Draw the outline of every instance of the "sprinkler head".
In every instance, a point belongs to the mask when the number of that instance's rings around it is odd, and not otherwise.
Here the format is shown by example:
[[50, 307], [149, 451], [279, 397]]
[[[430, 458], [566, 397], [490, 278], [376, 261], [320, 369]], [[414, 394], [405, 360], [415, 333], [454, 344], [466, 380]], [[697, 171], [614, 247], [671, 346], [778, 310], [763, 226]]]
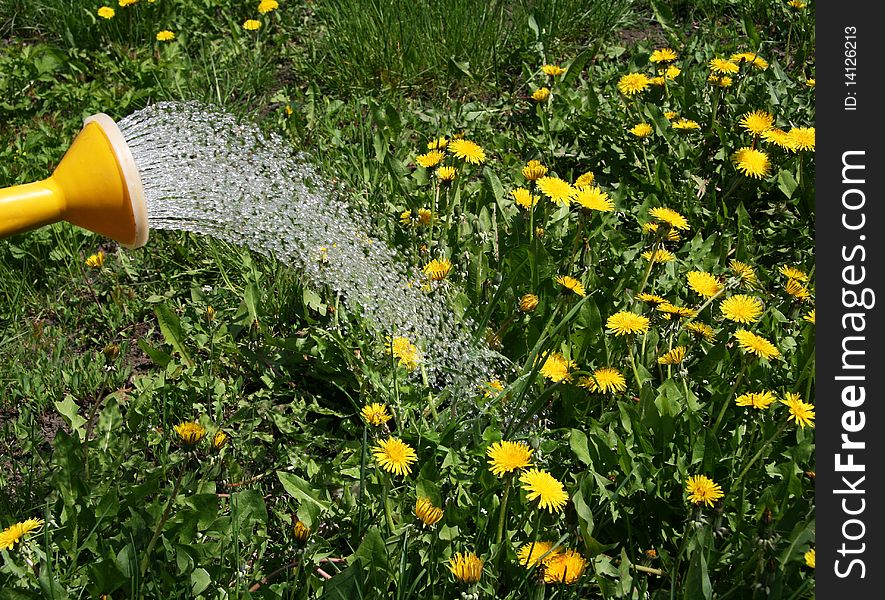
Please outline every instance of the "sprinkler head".
[[0, 189], [0, 238], [60, 221], [65, 221], [115, 240], [130, 249], [142, 246], [147, 242], [149, 229], [143, 189], [139, 172], [128, 146], [115, 122], [107, 114], [99, 113], [85, 119], [83, 128], [74, 140], [52, 175], [42, 181]]

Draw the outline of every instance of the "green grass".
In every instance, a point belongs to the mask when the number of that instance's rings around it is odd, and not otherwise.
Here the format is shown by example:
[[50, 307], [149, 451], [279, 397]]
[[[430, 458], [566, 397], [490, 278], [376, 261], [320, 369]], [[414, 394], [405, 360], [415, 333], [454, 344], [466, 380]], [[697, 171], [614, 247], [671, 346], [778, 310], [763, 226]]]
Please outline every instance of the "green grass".
[[[372, 220], [369, 225], [415, 269], [441, 256], [455, 264], [450, 276], [431, 290], [478, 325], [475, 335], [507, 358], [499, 394], [486, 381], [457, 396], [399, 365], [359, 316], [328, 289], [314, 289], [295, 269], [212, 238], [155, 230], [147, 247], [129, 252], [97, 235], [61, 223], [0, 241], [0, 530], [30, 517], [46, 520], [41, 530], [0, 554], [0, 598], [57, 597], [170, 598], [455, 598], [471, 592], [485, 598], [746, 598], [765, 588], [770, 598], [812, 598], [815, 580], [802, 555], [814, 546], [814, 429], [797, 427], [782, 402], [762, 411], [734, 404], [740, 394], [766, 390], [814, 402], [814, 326], [803, 318], [813, 306], [813, 152], [793, 152], [753, 139], [738, 123], [749, 110], [770, 110], [779, 128], [814, 126], [812, 11], [730, 2], [663, 3], [548, 1], [508, 3], [282, 2], [253, 34], [240, 27], [258, 3], [143, 0], [106, 22], [81, 2], [11, 0], [0, 12], [0, 186], [39, 180], [51, 172], [87, 115], [102, 111], [117, 119], [160, 99], [209, 101], [285, 137]], [[543, 197], [532, 214], [516, 205], [510, 191], [526, 183], [521, 168], [533, 158], [569, 183], [588, 170], [616, 207], [605, 213], [555, 205]], [[529, 443], [535, 463], [562, 483], [569, 498], [562, 512], [539, 511], [516, 480], [509, 484], [489, 472], [486, 448], [500, 439]], [[573, 585], [548, 584], [516, 562], [517, 549], [540, 539], [578, 551], [588, 567]], [[488, 160], [475, 167], [447, 157], [459, 176], [446, 188], [415, 161], [431, 139], [459, 134], [483, 146]], [[631, 100], [616, 92], [619, 78], [629, 72], [655, 73], [649, 57], [663, 35], [679, 53], [680, 76]], [[641, 289], [701, 311], [694, 319], [714, 328], [713, 340], [698, 340], [633, 296]], [[709, 84], [708, 60], [756, 50], [771, 63], [765, 71], [742, 70], [729, 89]], [[392, 434], [412, 446], [419, 458], [406, 478], [379, 469], [371, 446]], [[736, 324], [722, 317], [719, 299], [739, 292], [759, 297], [766, 310], [754, 324]], [[691, 226], [673, 243], [642, 231], [659, 205], [681, 212]], [[771, 172], [760, 180], [738, 175], [732, 152], [753, 144], [770, 154]], [[734, 343], [739, 326], [774, 341], [783, 359], [753, 360]], [[447, 567], [450, 556], [474, 551], [486, 562], [477, 585], [460, 585]], [[606, 330], [606, 319], [622, 309], [650, 317], [648, 334], [622, 338]], [[591, 393], [579, 381], [604, 365], [618, 368], [626, 380], [623, 393]], [[684, 485], [695, 474], [719, 483], [726, 495], [711, 507], [690, 503]], [[709, 304], [685, 284], [691, 270], [709, 271], [728, 288]], [[784, 264], [806, 271], [812, 298], [801, 302], [785, 292]], [[574, 362], [568, 381], [552, 382], [540, 368], [553, 351]], [[194, 419], [208, 432], [195, 449], [184, 448], [173, 427]], [[423, 526], [413, 513], [419, 495], [446, 511], [434, 528]], [[367, 426], [359, 411], [377, 401], [395, 416], [385, 427]], [[400, 214], [433, 207], [434, 228], [403, 226]], [[742, 286], [729, 265], [734, 258], [755, 267], [759, 286]], [[554, 282], [557, 275], [577, 276], [589, 294], [581, 299]], [[661, 365], [657, 358], [678, 344], [688, 349], [683, 365]], [[698, 121], [697, 132], [674, 131], [665, 110]], [[641, 254], [664, 247], [675, 261], [651, 266]], [[638, 122], [650, 123], [654, 135], [641, 141], [627, 131]], [[534, 312], [517, 309], [526, 292], [540, 297]], [[539, 72], [545, 62], [568, 69], [554, 80]], [[218, 429], [232, 436], [220, 450], [208, 443]], [[548, 104], [529, 98], [542, 85], [553, 89]], [[295, 519], [311, 528], [306, 544], [295, 537]], [[156, 30], [176, 31], [173, 43], [155, 42]], [[106, 256], [101, 269], [84, 262], [100, 249]]]

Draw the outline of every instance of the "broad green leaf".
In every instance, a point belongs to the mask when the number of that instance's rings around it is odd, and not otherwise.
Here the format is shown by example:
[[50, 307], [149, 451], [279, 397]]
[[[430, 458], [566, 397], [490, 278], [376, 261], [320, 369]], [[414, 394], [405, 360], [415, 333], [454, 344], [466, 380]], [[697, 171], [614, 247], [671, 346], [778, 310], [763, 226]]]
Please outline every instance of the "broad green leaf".
[[189, 366], [193, 366], [193, 362], [185, 346], [185, 336], [182, 330], [181, 324], [179, 319], [166, 304], [159, 304], [154, 307], [154, 311], [157, 318], [160, 330], [166, 342], [172, 346], [173, 350], [180, 355], [184, 363]]

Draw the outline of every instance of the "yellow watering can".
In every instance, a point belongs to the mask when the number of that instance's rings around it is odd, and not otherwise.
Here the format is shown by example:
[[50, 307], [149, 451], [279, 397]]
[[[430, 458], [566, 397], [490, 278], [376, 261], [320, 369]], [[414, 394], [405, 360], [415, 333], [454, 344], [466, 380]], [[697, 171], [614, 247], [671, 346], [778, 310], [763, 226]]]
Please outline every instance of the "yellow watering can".
[[148, 238], [148, 220], [141, 179], [131, 152], [115, 122], [107, 114], [99, 113], [85, 119], [83, 128], [74, 140], [52, 175], [42, 181], [0, 189], [0, 238], [63, 220], [113, 239], [129, 249], [144, 246]]

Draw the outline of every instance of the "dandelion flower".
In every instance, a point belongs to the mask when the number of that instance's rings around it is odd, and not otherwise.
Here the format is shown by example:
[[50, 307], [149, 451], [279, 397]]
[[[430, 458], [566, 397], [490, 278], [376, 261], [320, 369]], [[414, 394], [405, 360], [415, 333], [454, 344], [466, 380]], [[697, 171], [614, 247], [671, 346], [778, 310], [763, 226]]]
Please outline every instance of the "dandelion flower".
[[366, 423], [377, 427], [383, 425], [393, 417], [387, 412], [387, 406], [383, 403], [370, 403], [363, 407], [361, 414]]
[[540, 103], [548, 100], [551, 93], [549, 88], [545, 87], [542, 87], [537, 89], [533, 92], [531, 96], [533, 100]]
[[691, 289], [700, 295], [706, 298], [710, 298], [721, 292], [723, 287], [717, 278], [709, 273], [701, 271], [692, 271], [687, 274], [688, 285]]
[[495, 379], [488, 381], [483, 387], [483, 396], [486, 398], [494, 399], [503, 391], [505, 386], [503, 382], [499, 379]]
[[735, 165], [736, 169], [748, 177], [752, 177], [758, 179], [763, 179], [769, 175], [770, 163], [768, 155], [764, 152], [760, 150], [748, 147], [743, 147], [732, 154], [732, 159]]
[[576, 366], [575, 362], [567, 360], [561, 353], [553, 352], [546, 357], [539, 371], [541, 375], [555, 383], [563, 381], [567, 382], [571, 381], [571, 375], [570, 370]]
[[643, 292], [635, 296], [637, 300], [651, 304], [654, 306], [668, 302], [666, 299], [658, 295]]
[[804, 9], [808, 5], [804, 1], [800, 0], [789, 0], [787, 3], [788, 6], [793, 9], [798, 11]]
[[571, 584], [578, 580], [583, 573], [586, 567], [586, 560], [576, 551], [571, 549], [557, 555], [545, 562], [543, 575], [545, 583], [554, 583]]
[[617, 335], [629, 335], [646, 332], [649, 327], [650, 321], [647, 317], [627, 311], [619, 311], [608, 318], [605, 326]]
[[612, 367], [602, 367], [594, 370], [590, 376], [581, 378], [579, 385], [592, 393], [611, 393], [622, 392], [627, 389], [626, 380], [624, 376], [619, 370]]
[[594, 172], [588, 171], [578, 177], [575, 181], [574, 187], [579, 189], [584, 187], [588, 187], [592, 185], [594, 181], [595, 177]]
[[745, 263], [734, 259], [730, 261], [729, 265], [732, 271], [741, 283], [750, 287], [755, 286], [758, 282], [758, 280], [754, 269]]
[[686, 483], [686, 491], [689, 495], [689, 500], [697, 505], [706, 504], [712, 508], [715, 500], [724, 497], [721, 487], [712, 480], [702, 475], [689, 477]]
[[547, 174], [548, 170], [539, 160], [530, 160], [524, 168], [523, 167], [522, 173], [526, 180], [534, 182]]
[[692, 322], [685, 325], [685, 329], [690, 332], [699, 339], [702, 339], [706, 341], [712, 341], [715, 337], [713, 329], [707, 324], [696, 322]]
[[448, 150], [456, 157], [469, 163], [478, 165], [483, 163], [486, 159], [485, 151], [476, 143], [465, 139], [455, 139], [448, 143]]
[[561, 511], [568, 501], [568, 496], [561, 482], [544, 470], [534, 468], [522, 473], [519, 479], [527, 493], [527, 499], [531, 501], [538, 500], [539, 509], [546, 509], [551, 513]]
[[649, 87], [650, 83], [649, 77], [641, 73], [630, 73], [621, 77], [617, 84], [619, 91], [629, 98], [645, 90]]
[[671, 80], [675, 79], [679, 75], [680, 75], [682, 71], [680, 68], [673, 65], [667, 67], [664, 73], [666, 79]]
[[427, 168], [431, 168], [436, 166], [443, 161], [445, 154], [439, 150], [431, 150], [424, 154], [421, 154], [416, 157], [416, 162], [422, 167]]
[[105, 259], [105, 254], [102, 250], [96, 253], [91, 255], [86, 259], [85, 264], [92, 268], [100, 268], [103, 266]]
[[787, 420], [792, 420], [803, 429], [806, 426], [814, 427], [815, 412], [813, 404], [803, 402], [798, 393], [787, 392], [781, 402], [789, 408], [790, 415]]
[[675, 255], [667, 249], [655, 249], [657, 250], [643, 252], [641, 256], [647, 260], [657, 263], [663, 263], [675, 261]]
[[300, 520], [296, 518], [295, 522], [293, 526], [293, 535], [295, 539], [298, 543], [303, 544], [307, 541], [309, 537], [311, 532], [310, 528], [305, 523]]
[[567, 205], [575, 194], [577, 190], [567, 182], [557, 177], [545, 176], [535, 181], [539, 190], [552, 201], [557, 204], [563, 205]]
[[811, 292], [801, 283], [797, 280], [793, 279], [788, 279], [784, 290], [791, 296], [801, 301], [808, 300], [811, 296]]
[[437, 177], [441, 182], [446, 183], [450, 182], [454, 180], [456, 176], [456, 171], [454, 167], [448, 166], [443, 166], [437, 168], [435, 172]]
[[102, 18], [107, 19], [112, 19], [115, 15], [115, 11], [113, 8], [106, 6], [101, 6], [97, 11], [97, 15]]
[[773, 127], [762, 134], [761, 139], [767, 143], [773, 144], [785, 150], [791, 150], [793, 142], [791, 136], [786, 132], [780, 129]]
[[682, 318], [690, 318], [696, 316], [696, 311], [687, 307], [675, 305], [669, 302], [665, 302], [654, 307], [656, 310], [664, 314], [666, 319], [675, 318], [677, 319]]
[[627, 130], [635, 136], [640, 138], [644, 138], [649, 136], [653, 133], [653, 129], [651, 125], [644, 122], [634, 125], [631, 129]]
[[175, 38], [175, 33], [169, 30], [162, 30], [156, 34], [155, 39], [161, 42], [170, 41]]
[[793, 279], [802, 282], [807, 282], [809, 279], [808, 275], [803, 271], [799, 269], [789, 265], [784, 265], [779, 268], [779, 272], [783, 275], [789, 279]]
[[119, 0], [118, 3], [120, 7], [125, 7], [136, 4], [139, 0]]
[[658, 358], [658, 363], [664, 365], [676, 365], [681, 363], [685, 358], [687, 351], [686, 347], [682, 346], [677, 346], [664, 354]]
[[411, 464], [417, 461], [416, 451], [407, 444], [396, 437], [391, 437], [386, 440], [379, 441], [373, 448], [373, 453], [375, 457], [382, 469], [388, 472], [402, 476], [408, 475], [411, 471]]
[[541, 69], [544, 73], [549, 76], [555, 76], [563, 74], [566, 70], [558, 65], [546, 64], [541, 67]]
[[448, 259], [442, 258], [444, 259], [436, 259], [432, 260], [423, 267], [424, 274], [432, 281], [440, 281], [446, 278], [452, 270], [452, 264]]
[[261, 26], [261, 22], [257, 20], [253, 19], [247, 19], [243, 24], [243, 28], [247, 30], [252, 31], [258, 30]]
[[393, 338], [388, 350], [395, 358], [399, 359], [399, 364], [410, 370], [414, 370], [421, 358], [419, 350], [405, 337], [399, 337]]
[[650, 78], [648, 82], [652, 85], [659, 86], [664, 86], [666, 82], [666, 80], [664, 76], [656, 76]]
[[715, 84], [721, 88], [727, 88], [733, 86], [733, 79], [728, 76], [719, 76], [712, 74], [708, 77], [708, 81]]
[[0, 550], [11, 550], [22, 538], [41, 527], [45, 522], [40, 519], [29, 518], [22, 522], [18, 522], [4, 529], [0, 534]]
[[608, 194], [595, 186], [585, 186], [587, 187], [578, 188], [572, 200], [586, 209], [604, 212], [610, 212], [614, 210], [614, 204], [610, 199]]
[[185, 447], [192, 448], [204, 438], [207, 432], [205, 428], [197, 422], [190, 421], [188, 422], [183, 422], [174, 426], [174, 430], [177, 434], [181, 442]]
[[511, 195], [517, 205], [524, 209], [528, 210], [532, 208], [537, 204], [539, 197], [530, 193], [528, 189], [521, 187], [511, 190]]
[[738, 294], [721, 301], [720, 309], [724, 317], [729, 320], [740, 323], [752, 323], [757, 321], [762, 313], [763, 309], [762, 301], [758, 298], [743, 294]]
[[731, 74], [735, 74], [739, 72], [739, 66], [733, 61], [717, 57], [710, 60], [708, 64], [710, 69], [713, 73], [726, 75]]
[[807, 566], [814, 569], [816, 565], [816, 553], [813, 548], [804, 553], [803, 557]]
[[745, 114], [739, 121], [742, 127], [757, 136], [772, 128], [774, 121], [774, 116], [764, 110], [756, 110]]
[[789, 141], [789, 149], [795, 152], [811, 150], [815, 149], [815, 127], [793, 127], [787, 134]]
[[561, 552], [554, 547], [554, 543], [549, 541], [538, 541], [536, 542], [522, 544], [517, 551], [517, 557], [519, 565], [523, 567], [528, 568], [538, 565], [540, 563], [546, 564]]
[[490, 470], [496, 476], [501, 477], [507, 474], [529, 467], [532, 463], [531, 458], [533, 451], [525, 442], [499, 441], [489, 446], [486, 453], [489, 458]]
[[805, 82], [805, 85], [810, 88], [814, 89], [816, 85], [816, 81], [815, 78], [807, 78]]
[[656, 64], [663, 63], [669, 63], [677, 60], [678, 56], [676, 52], [668, 47], [654, 50], [649, 58], [649, 61]]
[[260, 14], [265, 14], [272, 11], [277, 9], [280, 6], [276, 0], [262, 0], [259, 4], [257, 9]]
[[816, 324], [815, 317], [815, 310], [817, 309], [811, 309], [807, 314], [803, 316], [803, 320], [807, 321], [813, 324]]
[[736, 405], [744, 407], [751, 407], [760, 410], [767, 409], [775, 400], [773, 393], [769, 391], [764, 391], [760, 392], [751, 392], [742, 394], [735, 399]]
[[684, 118], [680, 118], [672, 123], [672, 127], [677, 130], [684, 131], [688, 131], [700, 129], [700, 125], [695, 121], [690, 119]]
[[520, 299], [519, 304], [519, 310], [522, 312], [530, 312], [534, 311], [537, 307], [539, 302], [539, 298], [534, 294], [524, 294]]
[[584, 287], [578, 279], [566, 275], [556, 276], [555, 281], [567, 289], [582, 297], [586, 295], [586, 292]]
[[766, 359], [776, 358], [780, 357], [780, 351], [770, 341], [747, 330], [741, 329], [734, 333], [740, 347], [747, 352]]
[[669, 121], [671, 121], [678, 116], [678, 113], [674, 111], [670, 110], [663, 112], [664, 117]]
[[211, 446], [214, 451], [220, 451], [229, 442], [230, 436], [224, 431], [219, 429], [213, 436], [211, 443]]
[[734, 53], [730, 58], [731, 61], [736, 63], [740, 66], [742, 64], [747, 64], [752, 66], [758, 70], [764, 70], [768, 68], [769, 64], [767, 61], [755, 53], [750, 52]]
[[458, 581], [468, 584], [473, 584], [478, 582], [481, 577], [484, 563], [476, 554], [465, 552], [463, 553], [457, 553], [449, 559], [448, 567]]
[[418, 496], [415, 507], [415, 514], [425, 525], [432, 526], [441, 520], [444, 515], [444, 509], [437, 507], [436, 508], [428, 497]]
[[449, 140], [445, 137], [440, 137], [434, 139], [427, 143], [427, 150], [444, 150], [447, 146]]

